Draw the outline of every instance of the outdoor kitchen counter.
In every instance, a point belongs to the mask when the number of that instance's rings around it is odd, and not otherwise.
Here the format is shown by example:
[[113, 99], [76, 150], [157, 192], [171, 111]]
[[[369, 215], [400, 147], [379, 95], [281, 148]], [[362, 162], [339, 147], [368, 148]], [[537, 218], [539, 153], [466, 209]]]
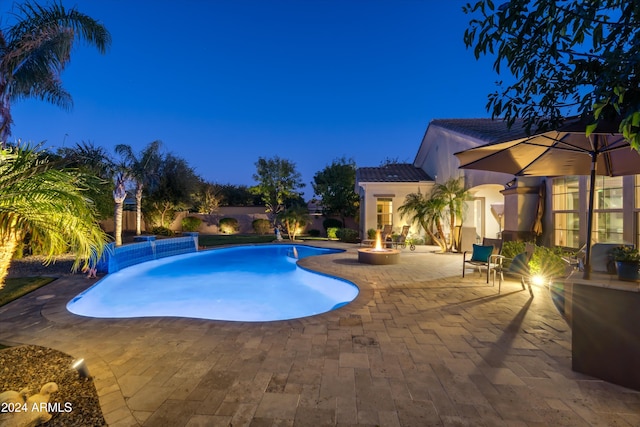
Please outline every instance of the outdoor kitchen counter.
[[617, 280], [617, 276], [593, 272], [590, 280], [582, 279], [582, 272], [575, 272], [562, 282], [564, 286], [564, 307], [565, 315], [572, 328], [572, 369], [598, 378], [640, 391], [640, 325], [640, 283]]

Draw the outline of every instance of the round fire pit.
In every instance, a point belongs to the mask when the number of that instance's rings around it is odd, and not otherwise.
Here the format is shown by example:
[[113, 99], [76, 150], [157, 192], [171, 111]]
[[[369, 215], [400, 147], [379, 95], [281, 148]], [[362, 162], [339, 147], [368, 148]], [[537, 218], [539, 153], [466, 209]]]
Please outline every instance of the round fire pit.
[[361, 263], [365, 263], [375, 265], [382, 265], [397, 264], [399, 261], [399, 257], [400, 251], [396, 249], [383, 249], [367, 248], [365, 249], [358, 249], [358, 261]]

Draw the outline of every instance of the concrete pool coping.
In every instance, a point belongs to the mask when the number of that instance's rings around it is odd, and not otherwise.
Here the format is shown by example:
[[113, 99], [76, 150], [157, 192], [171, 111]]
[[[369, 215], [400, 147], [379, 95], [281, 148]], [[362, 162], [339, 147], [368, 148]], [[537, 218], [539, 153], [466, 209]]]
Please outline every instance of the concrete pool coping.
[[416, 252], [402, 251], [397, 265], [375, 266], [357, 263], [357, 245], [316, 242], [312, 245], [346, 248], [344, 253], [301, 259], [303, 267], [348, 279], [358, 285], [361, 293], [352, 303], [333, 312], [302, 319], [273, 322], [228, 322], [179, 318], [93, 319], [70, 314], [64, 307], [71, 298], [95, 282], [77, 274], [64, 277], [0, 309], [0, 342], [8, 344], [32, 344], [54, 348], [77, 357], [84, 357], [95, 381], [105, 419], [112, 426], [147, 425], [356, 425], [531, 425], [640, 424], [640, 393], [571, 371], [571, 331], [553, 306], [545, 288], [534, 288], [534, 299], [515, 281], [506, 281], [501, 296], [476, 273], [462, 280], [460, 255], [433, 254], [434, 247], [419, 247]]

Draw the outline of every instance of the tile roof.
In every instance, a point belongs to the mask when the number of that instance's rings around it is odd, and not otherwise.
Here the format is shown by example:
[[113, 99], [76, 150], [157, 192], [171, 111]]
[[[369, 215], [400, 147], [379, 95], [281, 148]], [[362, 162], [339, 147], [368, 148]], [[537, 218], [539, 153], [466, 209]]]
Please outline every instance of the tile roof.
[[481, 119], [435, 119], [431, 121], [430, 125], [437, 126], [479, 139], [486, 142], [495, 143], [504, 142], [516, 139], [523, 138], [527, 136], [523, 126], [523, 121], [519, 119], [514, 123], [510, 129], [507, 126], [506, 122], [500, 119], [479, 118]]
[[433, 181], [433, 179], [422, 169], [416, 167], [409, 163], [396, 163], [378, 167], [362, 167], [357, 169], [356, 174], [356, 182], [408, 182]]

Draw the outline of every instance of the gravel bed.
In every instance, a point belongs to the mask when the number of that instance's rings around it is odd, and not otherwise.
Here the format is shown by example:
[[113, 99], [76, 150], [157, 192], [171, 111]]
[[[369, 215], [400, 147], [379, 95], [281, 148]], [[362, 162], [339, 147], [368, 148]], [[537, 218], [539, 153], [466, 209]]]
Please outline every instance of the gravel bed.
[[[94, 384], [91, 380], [81, 379], [76, 371], [71, 368], [73, 360], [71, 356], [53, 349], [31, 345], [8, 348], [0, 351], [0, 392], [11, 390], [18, 391], [29, 389], [28, 396], [38, 393], [43, 385], [49, 382], [56, 382], [59, 391], [51, 394], [49, 402], [61, 409], [51, 413], [53, 418], [42, 426], [79, 427], [93, 426], [98, 427], [107, 426], [100, 408], [97, 394]], [[0, 414], [1, 418], [8, 414]]]
[[19, 259], [12, 260], [8, 271], [8, 278], [43, 276], [55, 276], [57, 277], [68, 274], [72, 274], [72, 267], [74, 259], [71, 255], [56, 257], [54, 261], [47, 265], [45, 263], [45, 258], [41, 256], [30, 256]]

